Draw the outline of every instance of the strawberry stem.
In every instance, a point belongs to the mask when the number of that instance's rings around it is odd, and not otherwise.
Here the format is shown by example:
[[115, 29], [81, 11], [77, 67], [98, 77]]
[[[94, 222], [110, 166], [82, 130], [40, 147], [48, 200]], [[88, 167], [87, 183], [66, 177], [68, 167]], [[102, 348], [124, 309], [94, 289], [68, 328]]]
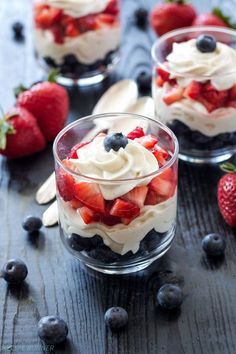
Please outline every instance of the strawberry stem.
[[59, 74], [59, 70], [57, 69], [52, 69], [49, 73], [47, 81], [49, 82], [56, 83], [58, 74]]
[[14, 94], [17, 99], [20, 94], [21, 93], [27, 90], [27, 89], [24, 85], [20, 84], [19, 86], [14, 89]]
[[236, 166], [233, 164], [228, 162], [228, 163], [221, 164], [220, 167], [222, 171], [229, 173], [235, 173], [236, 171]]
[[213, 7], [212, 13], [216, 16], [218, 17], [225, 22], [225, 24], [234, 29], [236, 29], [236, 24], [233, 24], [231, 21], [231, 17], [224, 14], [223, 12], [220, 8], [216, 7], [214, 9]]

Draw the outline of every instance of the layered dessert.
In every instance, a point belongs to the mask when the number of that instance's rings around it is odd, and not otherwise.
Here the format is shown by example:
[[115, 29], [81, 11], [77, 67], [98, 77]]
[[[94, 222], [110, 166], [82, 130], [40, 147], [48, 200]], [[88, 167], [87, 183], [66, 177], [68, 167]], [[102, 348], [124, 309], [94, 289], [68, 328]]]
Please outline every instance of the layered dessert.
[[74, 78], [91, 75], [95, 71], [103, 71], [117, 60], [117, 52], [120, 42], [120, 29], [118, 0], [34, 0], [34, 32], [36, 53], [40, 59], [50, 67], [59, 69], [62, 75]]
[[236, 147], [236, 50], [229, 45], [230, 40], [230, 36], [224, 35], [219, 36], [225, 43], [218, 41], [212, 35], [201, 35], [197, 38], [191, 38], [191, 34], [185, 41], [172, 43], [172, 49], [166, 57], [164, 62], [156, 67], [155, 76], [153, 84], [153, 95], [155, 100], [157, 116], [163, 122], [168, 124], [175, 133], [180, 143], [180, 151], [198, 150], [209, 151], [230, 147]]
[[105, 134], [100, 134], [91, 141], [78, 144], [73, 147], [68, 157], [62, 161], [64, 167], [57, 167], [56, 172], [60, 222], [68, 249], [79, 252], [88, 257], [107, 263], [147, 256], [155, 252], [156, 248], [162, 244], [166, 237], [174, 236], [177, 198], [177, 164], [165, 168], [172, 155], [162, 147], [158, 141], [157, 137], [151, 134], [145, 134], [142, 127], [138, 127], [126, 136], [121, 133]]

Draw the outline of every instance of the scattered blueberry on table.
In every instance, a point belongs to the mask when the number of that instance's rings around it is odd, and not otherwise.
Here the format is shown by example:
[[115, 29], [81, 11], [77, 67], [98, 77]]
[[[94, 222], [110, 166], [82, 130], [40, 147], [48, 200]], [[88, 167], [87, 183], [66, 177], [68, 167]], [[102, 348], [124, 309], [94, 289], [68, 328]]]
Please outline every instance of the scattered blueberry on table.
[[157, 294], [157, 300], [159, 305], [163, 308], [169, 310], [176, 309], [180, 307], [183, 301], [183, 294], [182, 290], [178, 285], [170, 284], [164, 284], [159, 290]]
[[24, 32], [24, 27], [22, 23], [20, 22], [15, 22], [14, 24], [13, 22], [12, 28], [14, 35], [14, 39], [17, 41], [22, 41], [24, 39], [24, 35], [23, 30]]
[[137, 83], [140, 93], [148, 93], [151, 89], [152, 75], [149, 73], [145, 71], [142, 71], [137, 77], [136, 82], [137, 80]]
[[116, 134], [112, 134], [105, 137], [104, 142], [104, 146], [106, 151], [108, 152], [111, 150], [117, 151], [121, 148], [125, 148], [128, 143], [128, 140], [126, 136], [125, 136], [121, 133], [114, 133]]
[[223, 255], [226, 247], [226, 241], [225, 237], [219, 234], [213, 233], [208, 235], [207, 235], [203, 238], [202, 243], [202, 247], [206, 254], [210, 256], [219, 256]]
[[38, 334], [41, 340], [42, 340], [47, 344], [57, 344], [61, 343], [65, 341], [68, 334], [68, 327], [65, 321], [59, 317], [57, 316], [44, 316], [46, 317], [42, 317], [38, 323]]
[[135, 22], [138, 27], [142, 29], [145, 29], [148, 23], [148, 13], [147, 9], [139, 7], [134, 13], [135, 17]]
[[124, 308], [120, 307], [112, 307], [108, 309], [105, 314], [105, 321], [106, 325], [112, 329], [120, 329], [124, 327], [128, 322], [128, 314], [126, 310]]
[[203, 53], [210, 53], [215, 51], [217, 46], [217, 44], [216, 40], [213, 36], [209, 35], [202, 35], [197, 38], [197, 40], [196, 45], [199, 51]]
[[42, 220], [40, 218], [30, 215], [25, 218], [22, 223], [22, 226], [27, 232], [32, 233], [38, 231], [39, 231], [42, 226]]
[[4, 280], [10, 284], [19, 284], [23, 282], [27, 276], [28, 272], [28, 270], [26, 265], [22, 260], [15, 258], [17, 259], [11, 259], [7, 261], [3, 267], [1, 273]]

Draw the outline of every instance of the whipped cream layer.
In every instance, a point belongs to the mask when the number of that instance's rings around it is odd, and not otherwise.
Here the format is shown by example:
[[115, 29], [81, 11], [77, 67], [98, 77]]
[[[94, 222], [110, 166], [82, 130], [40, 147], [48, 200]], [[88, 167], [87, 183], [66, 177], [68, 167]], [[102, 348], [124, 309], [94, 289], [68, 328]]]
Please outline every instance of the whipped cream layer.
[[158, 233], [163, 233], [169, 231], [175, 222], [177, 203], [177, 192], [175, 195], [166, 201], [156, 205], [150, 206], [145, 206], [142, 208], [140, 216], [134, 219], [129, 225], [119, 224], [112, 226], [108, 226], [101, 223], [93, 223], [86, 225], [83, 221], [78, 211], [73, 209], [59, 197], [58, 199], [59, 205], [59, 216], [61, 227], [68, 236], [73, 233], [85, 237], [91, 237], [98, 235], [102, 237], [104, 244], [108, 246], [113, 251], [119, 254], [123, 255], [130, 251], [134, 253], [138, 251], [141, 242], [147, 234], [150, 231], [154, 228]]
[[[138, 180], [134, 178], [145, 176], [160, 169], [158, 163], [154, 155], [150, 151], [134, 140], [128, 140], [128, 143], [125, 148], [120, 148], [117, 152], [112, 149], [108, 153], [104, 147], [104, 136], [95, 138], [93, 141], [77, 150], [78, 159], [71, 159], [69, 160], [76, 172], [80, 173], [89, 177], [109, 180], [110, 182], [114, 181], [113, 185], [106, 182], [99, 182], [100, 190], [105, 200], [112, 200], [128, 192], [138, 185], [147, 185], [153, 177]], [[117, 180], [134, 179], [134, 180], [121, 183], [114, 183]]]
[[110, 0], [46, 0], [49, 5], [63, 10], [66, 14], [75, 18], [85, 16], [91, 14], [102, 12], [104, 11], [108, 4]]
[[236, 108], [220, 108], [215, 110], [211, 113], [208, 112], [204, 105], [197, 101], [185, 98], [181, 100], [170, 105], [166, 105], [163, 99], [166, 92], [170, 89], [170, 85], [166, 82], [163, 87], [160, 88], [153, 84], [153, 96], [155, 101], [156, 111], [157, 118], [161, 120], [165, 124], [170, 122], [176, 120], [180, 121], [188, 126], [192, 130], [198, 131], [206, 136], [212, 137], [224, 133], [229, 133], [236, 132]]
[[[218, 42], [217, 43], [217, 47], [215, 51], [210, 53], [203, 53], [198, 50], [196, 44], [196, 39], [192, 39], [188, 41], [179, 43], [174, 43], [172, 52], [168, 55], [166, 59], [168, 63], [167, 66], [171, 73], [171, 78], [176, 78], [179, 85], [185, 87], [189, 85], [194, 80], [200, 82], [211, 80], [212, 85], [218, 90], [226, 90], [232, 87], [236, 82], [236, 51], [228, 45]], [[187, 74], [190, 77], [182, 77]]]
[[64, 55], [71, 54], [75, 55], [78, 61], [85, 64], [92, 64], [98, 60], [104, 59], [107, 53], [111, 51], [117, 50], [120, 44], [120, 39], [121, 35], [120, 30], [120, 26], [118, 25], [112, 27], [99, 29], [95, 31], [89, 31], [76, 37], [72, 38], [66, 37], [64, 44], [59, 44], [55, 43], [52, 33], [48, 31], [37, 29], [35, 31], [35, 47], [37, 52], [40, 57], [52, 57], [57, 64], [62, 64]]

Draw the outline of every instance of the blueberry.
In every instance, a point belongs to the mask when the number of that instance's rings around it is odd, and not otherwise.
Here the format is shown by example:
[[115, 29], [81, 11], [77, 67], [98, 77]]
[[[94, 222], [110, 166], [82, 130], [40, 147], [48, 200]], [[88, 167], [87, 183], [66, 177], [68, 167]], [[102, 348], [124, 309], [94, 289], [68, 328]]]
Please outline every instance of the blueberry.
[[24, 27], [22, 23], [20, 22], [16, 22], [14, 23], [13, 23], [12, 27], [14, 34], [15, 39], [19, 40], [23, 39], [23, 31]]
[[121, 133], [117, 133], [109, 135], [104, 139], [104, 146], [106, 151], [109, 152], [112, 148], [112, 150], [117, 151], [121, 148], [125, 148], [128, 143], [128, 139]]
[[223, 254], [225, 250], [226, 246], [226, 242], [225, 237], [219, 234], [214, 233], [205, 236], [202, 241], [202, 247], [206, 254], [210, 256], [219, 256]]
[[76, 234], [72, 234], [69, 238], [69, 243], [70, 247], [77, 251], [90, 251], [99, 246], [104, 243], [101, 237], [97, 235], [91, 238], [83, 237]]
[[64, 320], [57, 316], [47, 316], [42, 318], [41, 318], [39, 322], [38, 323], [38, 334], [41, 340], [48, 344], [58, 344], [65, 341], [68, 333], [68, 327]]
[[40, 218], [33, 216], [29, 215], [31, 216], [28, 216], [23, 220], [22, 227], [27, 231], [30, 233], [37, 231], [42, 227], [42, 220]]
[[164, 284], [159, 290], [157, 294], [157, 300], [160, 306], [168, 310], [179, 308], [183, 301], [183, 294], [182, 290], [179, 286], [172, 284]]
[[23, 282], [26, 277], [28, 273], [28, 271], [27, 267], [24, 262], [19, 259], [10, 259], [4, 266], [2, 270], [2, 276], [7, 283], [15, 284]]
[[128, 320], [128, 314], [126, 310], [124, 308], [120, 307], [112, 307], [106, 311], [105, 316], [105, 321], [106, 325], [110, 327], [112, 329], [119, 329], [123, 327], [127, 324]]
[[148, 11], [144, 8], [139, 8], [135, 11], [134, 16], [135, 14], [135, 21], [138, 27], [143, 28], [141, 29], [145, 28], [148, 22]]
[[210, 53], [215, 51], [217, 46], [217, 44], [216, 40], [213, 36], [209, 35], [201, 35], [197, 38], [196, 45], [198, 50], [203, 53]]
[[111, 250], [108, 246], [104, 245], [103, 246], [97, 247], [96, 247], [88, 253], [89, 257], [96, 259], [104, 263], [112, 263], [116, 262], [120, 260], [120, 256], [116, 253]]
[[73, 65], [78, 64], [78, 61], [75, 55], [71, 54], [69, 54], [65, 56], [64, 59], [64, 63], [68, 65]]
[[151, 90], [151, 86], [152, 78], [151, 74], [148, 73], [143, 71], [138, 76], [136, 80], [139, 88], [139, 90], [141, 93], [145, 93], [150, 91]]
[[57, 68], [57, 64], [55, 62], [53, 58], [49, 57], [45, 57], [43, 58], [47, 65], [54, 68]]

